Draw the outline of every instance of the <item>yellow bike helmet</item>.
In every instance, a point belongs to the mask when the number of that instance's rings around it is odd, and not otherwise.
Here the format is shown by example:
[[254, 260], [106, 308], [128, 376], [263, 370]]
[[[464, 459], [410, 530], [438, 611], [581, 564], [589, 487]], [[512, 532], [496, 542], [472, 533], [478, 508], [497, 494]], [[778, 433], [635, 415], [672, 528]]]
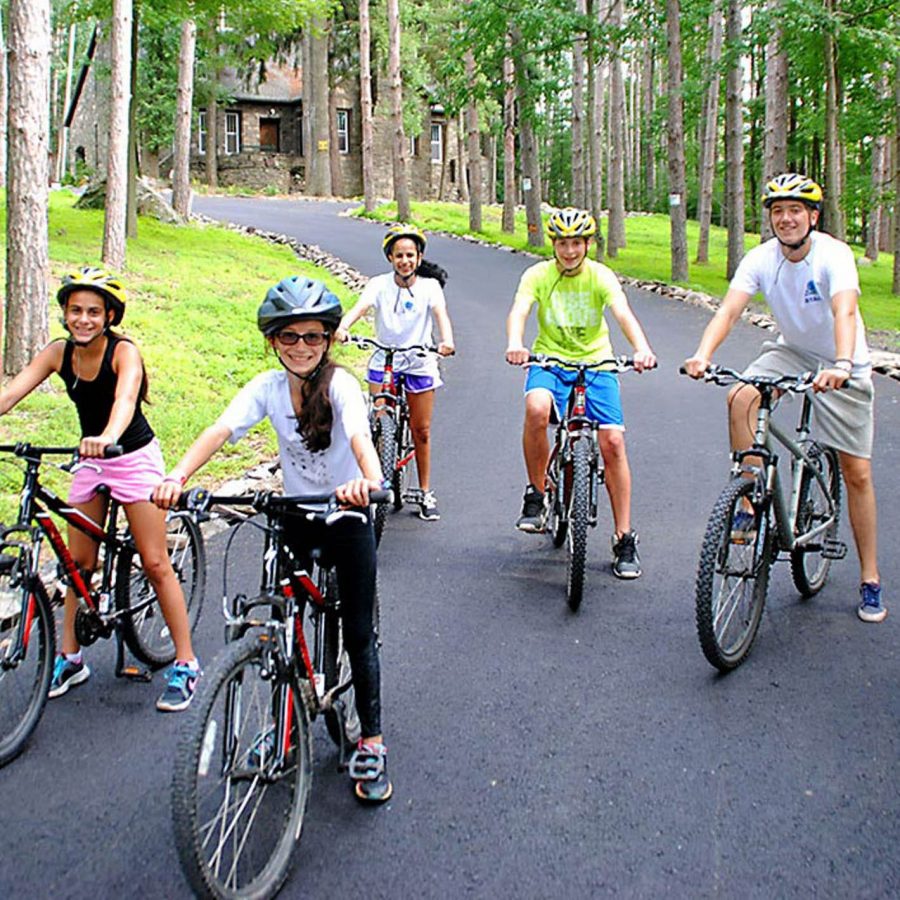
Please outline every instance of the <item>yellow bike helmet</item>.
[[420, 254], [424, 254], [426, 245], [426, 239], [424, 234], [420, 229], [415, 226], [401, 223], [393, 225], [389, 228], [383, 240], [382, 246], [385, 256], [389, 257], [394, 243], [401, 238], [408, 238], [412, 240], [417, 244]]
[[762, 198], [763, 205], [767, 209], [777, 200], [799, 200], [814, 209], [821, 210], [823, 195], [821, 187], [811, 179], [801, 174], [793, 173], [784, 173], [775, 177], [766, 184]]
[[585, 210], [568, 207], [556, 211], [551, 214], [546, 225], [546, 234], [552, 240], [562, 238], [581, 237], [588, 238], [596, 234], [596, 222], [593, 216]]
[[96, 267], [83, 267], [78, 270], [64, 275], [56, 297], [60, 306], [64, 307], [69, 296], [74, 291], [87, 289], [94, 291], [103, 297], [106, 304], [107, 310], [113, 310], [113, 316], [110, 324], [116, 327], [122, 320], [124, 315], [126, 303], [126, 293], [120, 281], [104, 270]]

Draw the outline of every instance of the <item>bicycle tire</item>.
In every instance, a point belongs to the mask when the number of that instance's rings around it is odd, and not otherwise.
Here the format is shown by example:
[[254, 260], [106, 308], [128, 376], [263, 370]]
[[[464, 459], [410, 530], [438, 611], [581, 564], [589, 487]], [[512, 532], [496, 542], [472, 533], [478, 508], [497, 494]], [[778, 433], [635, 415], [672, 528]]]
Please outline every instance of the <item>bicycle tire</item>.
[[[175, 657], [175, 647], [158, 603], [153, 602], [132, 614], [131, 606], [140, 604], [154, 596], [153, 589], [143, 570], [139, 553], [132, 545], [120, 551], [116, 565], [115, 596], [116, 608], [122, 612], [121, 620], [123, 636], [130, 650], [137, 659], [156, 670], [172, 662]], [[206, 580], [206, 561], [204, 541], [200, 529], [192, 515], [186, 512], [175, 512], [167, 518], [167, 542], [170, 559], [183, 591], [191, 632], [195, 630], [203, 605]]]
[[332, 604], [338, 597], [338, 590], [336, 574], [333, 570], [328, 573], [326, 582], [329, 607], [324, 614], [324, 685], [326, 691], [349, 680], [352, 684], [339, 698], [343, 704], [343, 718], [334, 710], [325, 710], [325, 721], [329, 735], [337, 747], [343, 746], [345, 751], [355, 749], [361, 735], [361, 726], [357, 709], [349, 657], [343, 643], [340, 617], [337, 608]]
[[[0, 768], [12, 761], [22, 752], [40, 720], [45, 706], [51, 681], [55, 654], [55, 635], [53, 617], [47, 592], [40, 579], [36, 579], [32, 590], [27, 597], [31, 621], [28, 630], [25, 658], [10, 668], [0, 666]], [[8, 659], [18, 643], [25, 590], [21, 587], [11, 587], [11, 572], [4, 572], [0, 577], [0, 661]]]
[[404, 410], [400, 416], [400, 424], [397, 432], [394, 468], [391, 480], [391, 487], [393, 495], [393, 509], [399, 512], [404, 506], [404, 494], [408, 480], [408, 472], [409, 462], [401, 466], [400, 462], [414, 450], [411, 437], [408, 413]]
[[[396, 473], [397, 447], [397, 425], [392, 415], [385, 413], [377, 418], [375, 445], [384, 478], [391, 482], [393, 489]], [[389, 509], [389, 503], [380, 503], [375, 505], [374, 519], [376, 547], [380, 542], [385, 526]]]
[[[766, 501], [760, 499], [760, 488], [757, 482], [738, 477], [731, 481], [720, 494], [709, 518], [702, 545], [695, 591], [696, 626], [701, 647], [707, 660], [721, 672], [734, 670], [745, 660], [752, 647], [764, 609], [774, 549], [774, 535]], [[751, 531], [752, 539], [734, 540], [733, 516], [748, 500], [753, 509], [755, 522]]]
[[[312, 751], [307, 711], [297, 682], [288, 666], [272, 664], [269, 635], [251, 634], [222, 648], [200, 681], [177, 745], [172, 784], [171, 807], [177, 852], [184, 874], [197, 896], [240, 900], [273, 896], [289, 875], [295, 843], [300, 839], [312, 781]], [[273, 765], [275, 720], [282, 688], [290, 691], [290, 750], [282, 766]]]
[[568, 529], [568, 520], [566, 515], [567, 497], [566, 482], [571, 486], [571, 467], [562, 464], [561, 452], [557, 451], [554, 455], [551, 465], [550, 478], [554, 486], [545, 485], [545, 493], [548, 519], [547, 524], [553, 546], [559, 548], [565, 543]]
[[590, 449], [586, 440], [574, 440], [572, 450], [571, 499], [568, 515], [567, 572], [567, 601], [570, 608], [575, 613], [580, 607], [583, 597], [586, 560], [587, 534], [590, 512]]
[[[812, 597], [823, 588], [827, 580], [832, 560], [823, 556], [821, 550], [807, 550], [799, 548], [790, 553], [792, 578], [794, 585], [803, 597]], [[827, 506], [822, 488], [814, 475], [805, 467], [800, 484], [798, 511], [794, 534], [804, 534], [827, 518]], [[825, 477], [836, 513], [834, 522], [825, 532], [819, 542], [820, 547], [826, 540], [835, 540], [837, 535], [841, 500], [841, 481], [839, 460], [835, 450], [811, 443], [808, 449], [808, 455]]]

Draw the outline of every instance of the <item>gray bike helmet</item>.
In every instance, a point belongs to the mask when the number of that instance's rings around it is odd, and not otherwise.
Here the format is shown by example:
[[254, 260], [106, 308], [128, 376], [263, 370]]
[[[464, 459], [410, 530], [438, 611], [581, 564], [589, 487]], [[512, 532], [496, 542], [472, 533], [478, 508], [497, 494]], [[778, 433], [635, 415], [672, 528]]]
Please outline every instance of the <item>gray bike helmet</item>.
[[302, 276], [292, 276], [282, 280], [268, 291], [257, 313], [258, 328], [267, 336], [271, 335], [292, 322], [308, 319], [318, 320], [333, 330], [339, 325], [342, 315], [342, 309], [339, 299], [322, 282]]

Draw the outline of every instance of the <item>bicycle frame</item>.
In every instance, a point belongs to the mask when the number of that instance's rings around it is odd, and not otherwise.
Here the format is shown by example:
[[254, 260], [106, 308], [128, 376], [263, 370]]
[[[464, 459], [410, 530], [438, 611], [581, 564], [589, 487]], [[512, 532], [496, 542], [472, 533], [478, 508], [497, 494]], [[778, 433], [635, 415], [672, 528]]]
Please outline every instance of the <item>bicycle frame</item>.
[[[747, 469], [743, 464], [746, 457], [759, 457], [764, 464], [758, 468], [758, 475], [762, 476], [766, 496], [771, 503], [776, 523], [780, 549], [790, 551], [810, 545], [834, 523], [835, 509], [831, 500], [829, 486], [819, 470], [802, 446], [809, 441], [811, 409], [809, 394], [804, 394], [799, 424], [796, 429], [798, 440], [794, 440], [771, 419], [775, 386], [761, 389], [753, 447], [733, 454], [733, 475], [738, 476]], [[829, 518], [804, 534], [795, 534], [792, 525], [796, 520], [799, 506], [801, 483], [805, 470], [813, 475], [820, 485], [829, 507]], [[778, 464], [779, 457], [772, 447], [772, 436], [792, 455], [791, 495], [788, 501], [783, 490]]]

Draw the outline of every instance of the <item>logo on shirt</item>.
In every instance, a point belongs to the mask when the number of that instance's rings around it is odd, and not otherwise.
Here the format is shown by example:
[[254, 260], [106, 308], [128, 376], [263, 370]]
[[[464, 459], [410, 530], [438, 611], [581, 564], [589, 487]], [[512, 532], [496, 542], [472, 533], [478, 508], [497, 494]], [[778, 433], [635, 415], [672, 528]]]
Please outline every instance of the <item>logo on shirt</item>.
[[806, 286], [804, 294], [804, 304], [807, 304], [815, 302], [821, 302], [823, 299], [818, 290], [814, 281], [810, 280]]

